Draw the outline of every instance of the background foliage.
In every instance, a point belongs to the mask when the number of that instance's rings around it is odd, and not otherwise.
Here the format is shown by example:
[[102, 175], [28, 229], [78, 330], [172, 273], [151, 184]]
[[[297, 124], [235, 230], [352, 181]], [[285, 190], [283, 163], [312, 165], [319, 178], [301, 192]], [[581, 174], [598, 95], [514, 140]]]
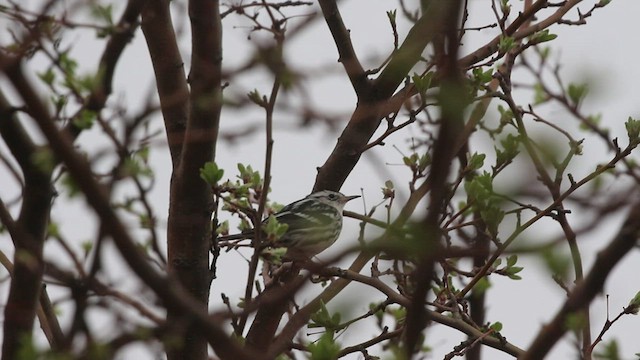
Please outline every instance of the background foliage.
[[[640, 224], [640, 207], [636, 192], [640, 174], [633, 154], [640, 141], [640, 121], [632, 114], [610, 119], [589, 105], [597, 102], [598, 82], [582, 69], [578, 80], [566, 80], [562, 66], [560, 31], [580, 31], [615, 4], [605, 1], [427, 0], [384, 4], [388, 12], [365, 2], [306, 1], [129, 1], [123, 4], [97, 1], [2, 3], [0, 118], [2, 185], [0, 200], [3, 325], [3, 358], [110, 358], [139, 353], [146, 357], [247, 359], [298, 358], [499, 358], [543, 359], [563, 340], [562, 354], [585, 359], [629, 359], [639, 350], [611, 335], [640, 304], [631, 274], [611, 272], [626, 255], [633, 258]], [[347, 194], [362, 192], [364, 201], [349, 203], [341, 242], [300, 270], [277, 266], [277, 252], [264, 250], [270, 238], [283, 232], [274, 222], [251, 240], [231, 240], [227, 235], [253, 229], [271, 212], [311, 191], [344, 188]], [[629, 286], [610, 294], [616, 306], [602, 307], [606, 280], [628, 282]]]

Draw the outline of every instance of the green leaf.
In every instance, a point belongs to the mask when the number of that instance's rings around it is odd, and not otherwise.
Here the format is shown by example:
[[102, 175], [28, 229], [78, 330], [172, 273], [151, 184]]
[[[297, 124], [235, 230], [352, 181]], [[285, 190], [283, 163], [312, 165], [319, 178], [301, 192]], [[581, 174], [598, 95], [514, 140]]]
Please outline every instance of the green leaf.
[[638, 145], [640, 142], [640, 120], [632, 119], [634, 118], [629, 117], [627, 121], [625, 122], [625, 126], [629, 140], [630, 145]]
[[501, 114], [500, 121], [501, 126], [503, 126], [509, 124], [513, 124], [514, 116], [513, 112], [509, 109], [504, 108], [503, 106], [499, 105], [498, 108], [499, 113]]
[[621, 360], [622, 358], [620, 355], [619, 347], [616, 340], [612, 340], [604, 343], [603, 346], [598, 347], [599, 351], [595, 352], [593, 358], [599, 360]]
[[275, 216], [271, 215], [268, 219], [263, 229], [269, 238], [270, 240], [274, 241], [278, 239], [285, 234], [288, 229], [288, 224], [279, 223]]
[[490, 82], [493, 78], [493, 69], [490, 68], [486, 71], [482, 71], [484, 70], [480, 67], [472, 69], [472, 73], [473, 77], [476, 83], [481, 84], [485, 84]]
[[485, 222], [487, 226], [487, 231], [495, 237], [498, 233], [498, 229], [500, 224], [504, 218], [505, 214], [500, 208], [490, 203], [486, 208], [480, 210], [480, 215]]
[[529, 43], [532, 44], [537, 44], [545, 42], [551, 41], [557, 38], [557, 35], [549, 33], [549, 29], [544, 29], [546, 30], [539, 31], [535, 33], [529, 37]]
[[491, 286], [491, 282], [490, 282], [488, 277], [486, 276], [480, 279], [473, 288], [473, 292], [476, 294], [484, 294]]
[[502, 150], [496, 147], [495, 149], [496, 153], [496, 163], [495, 168], [499, 168], [503, 166], [512, 162], [519, 153], [520, 142], [520, 138], [509, 133], [505, 138], [500, 141], [502, 146]]
[[534, 92], [534, 100], [533, 105], [536, 105], [541, 104], [548, 101], [549, 97], [544, 88], [540, 83], [536, 83], [533, 88]]
[[149, 178], [153, 176], [152, 170], [144, 163], [140, 161], [137, 157], [132, 156], [125, 159], [123, 166], [123, 176], [143, 176]]
[[484, 161], [487, 155], [483, 154], [474, 153], [471, 157], [468, 164], [469, 170], [474, 171], [479, 169], [484, 165]]
[[329, 331], [334, 331], [340, 329], [340, 313], [336, 313], [331, 315], [323, 302], [321, 302], [321, 306], [319, 310], [311, 316], [312, 323], [308, 326], [315, 328], [319, 327], [323, 327]]
[[571, 261], [570, 257], [566, 254], [556, 250], [558, 249], [549, 248], [542, 251], [541, 255], [547, 267], [551, 272], [554, 275], [562, 279], [567, 279], [569, 273]]
[[57, 223], [52, 221], [53, 222], [49, 222], [47, 226], [47, 236], [52, 237], [59, 237], [60, 235], [59, 227]]
[[65, 75], [73, 77], [78, 66], [78, 62], [73, 59], [69, 57], [67, 52], [62, 52], [64, 53], [61, 53], [58, 59], [58, 63], [60, 67], [65, 73]]
[[97, 117], [97, 113], [91, 110], [86, 109], [82, 109], [79, 113], [73, 120], [73, 124], [78, 128], [83, 130], [90, 129], [94, 123], [94, 122]]
[[503, 324], [500, 322], [495, 322], [490, 325], [489, 328], [496, 332], [500, 332], [503, 328]]
[[394, 185], [392, 181], [391, 180], [387, 180], [385, 183], [385, 187], [382, 187], [381, 189], [383, 194], [383, 198], [386, 199], [388, 199], [394, 197]]
[[588, 93], [588, 85], [586, 84], [573, 84], [573, 83], [568, 86], [567, 93], [572, 103], [577, 106], [580, 102], [580, 101], [584, 99]]
[[523, 270], [523, 267], [517, 267], [513, 266], [506, 269], [506, 273], [509, 278], [513, 280], [520, 280], [523, 278], [520, 276], [516, 274]]
[[395, 10], [390, 10], [386, 12], [388, 18], [391, 23], [392, 24], [396, 24], [397, 10], [393, 9]]
[[48, 68], [45, 72], [37, 73], [38, 77], [46, 84], [50, 86], [52, 86], [55, 80], [55, 74], [52, 68]]
[[216, 234], [221, 235], [225, 235], [229, 233], [229, 221], [227, 220], [225, 220], [217, 226], [216, 230]]
[[260, 92], [256, 89], [253, 90], [247, 94], [248, 98], [257, 105], [261, 107], [266, 107], [268, 102], [267, 101], [266, 97], [260, 94]]
[[583, 123], [581, 123], [579, 128], [582, 130], [589, 130], [593, 127], [597, 128], [600, 124], [602, 120], [602, 114], [598, 113], [600, 114], [591, 115], [587, 116], [586, 120], [587, 124]]
[[422, 76], [418, 74], [414, 74], [412, 77], [412, 81], [417, 91], [422, 95], [424, 101], [424, 97], [431, 86], [432, 81], [434, 74], [433, 72], [429, 72]]
[[43, 147], [39, 147], [32, 155], [30, 160], [39, 170], [46, 174], [52, 172], [56, 164], [53, 154], [49, 148]]
[[242, 231], [247, 231], [252, 229], [252, 227], [251, 225], [246, 219], [242, 218], [238, 227], [239, 230]]
[[94, 244], [93, 241], [89, 240], [88, 240], [81, 242], [81, 246], [84, 252], [84, 254], [88, 254], [93, 248]]
[[61, 178], [61, 183], [66, 190], [67, 190], [67, 194], [69, 198], [73, 198], [74, 197], [81, 192], [75, 181], [70, 175], [66, 174]]
[[215, 162], [210, 161], [204, 164], [204, 165], [200, 170], [200, 178], [204, 180], [208, 185], [215, 186], [221, 180], [224, 174], [224, 170], [219, 168]]
[[113, 12], [113, 5], [111, 4], [106, 5], [102, 5], [94, 3], [91, 9], [91, 14], [95, 19], [104, 21], [107, 25], [113, 25], [113, 18], [112, 14]]
[[338, 356], [341, 350], [340, 344], [336, 343], [331, 332], [327, 331], [321, 336], [319, 340], [314, 343], [308, 344], [308, 349], [310, 353], [310, 360], [331, 360], [338, 359]]
[[632, 299], [627, 307], [626, 312], [632, 314], [637, 315], [640, 310], [640, 292], [637, 292], [633, 299]]
[[572, 331], [577, 332], [584, 328], [585, 324], [586, 324], [585, 319], [585, 318], [582, 313], [571, 313], [567, 316], [565, 324], [566, 328]]
[[516, 42], [514, 38], [509, 36], [501, 36], [501, 37], [499, 41], [498, 48], [501, 53], [503, 53], [507, 52], [516, 46]]
[[418, 169], [421, 173], [422, 172], [426, 169], [427, 166], [431, 165], [432, 161], [432, 160], [429, 153], [425, 153], [419, 158], [418, 163]]

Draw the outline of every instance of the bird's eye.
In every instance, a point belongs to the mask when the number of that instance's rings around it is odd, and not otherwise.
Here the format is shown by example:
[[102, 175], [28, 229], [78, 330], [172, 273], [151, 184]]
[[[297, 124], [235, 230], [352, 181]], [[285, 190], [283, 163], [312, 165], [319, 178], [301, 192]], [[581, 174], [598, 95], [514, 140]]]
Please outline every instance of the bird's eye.
[[328, 197], [329, 200], [336, 200], [337, 198], [338, 197], [334, 194], [329, 194]]

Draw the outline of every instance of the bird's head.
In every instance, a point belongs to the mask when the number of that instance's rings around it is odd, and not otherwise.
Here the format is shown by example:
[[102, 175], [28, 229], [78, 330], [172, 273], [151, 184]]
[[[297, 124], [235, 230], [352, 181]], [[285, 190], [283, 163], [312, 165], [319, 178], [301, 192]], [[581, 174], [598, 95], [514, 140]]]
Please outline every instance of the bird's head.
[[328, 190], [322, 190], [324, 191], [315, 192], [307, 196], [308, 199], [313, 199], [334, 207], [339, 210], [342, 211], [342, 210], [347, 202], [356, 198], [360, 198], [360, 195], [347, 196], [339, 192]]

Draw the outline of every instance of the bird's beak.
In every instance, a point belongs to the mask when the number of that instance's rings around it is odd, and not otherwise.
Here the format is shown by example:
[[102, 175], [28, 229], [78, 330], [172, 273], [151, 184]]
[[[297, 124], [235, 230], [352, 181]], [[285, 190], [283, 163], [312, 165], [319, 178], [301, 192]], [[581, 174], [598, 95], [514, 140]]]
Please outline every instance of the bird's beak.
[[351, 196], [345, 196], [344, 204], [345, 203], [346, 203], [354, 199], [362, 197], [359, 195], [353, 195]]

